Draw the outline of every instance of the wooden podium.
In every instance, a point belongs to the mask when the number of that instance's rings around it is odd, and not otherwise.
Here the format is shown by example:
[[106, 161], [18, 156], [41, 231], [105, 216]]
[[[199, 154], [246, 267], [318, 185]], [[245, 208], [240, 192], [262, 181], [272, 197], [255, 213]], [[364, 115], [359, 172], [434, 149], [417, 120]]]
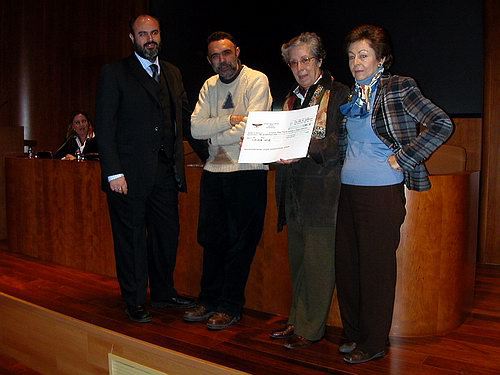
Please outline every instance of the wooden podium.
[[441, 175], [431, 176], [432, 189], [426, 192], [406, 191], [407, 203], [407, 215], [401, 231], [401, 241], [397, 252], [398, 274], [393, 324], [390, 334], [398, 336], [417, 336], [442, 334], [452, 330], [462, 323], [472, 306], [474, 294], [477, 238], [479, 172], [450, 175]]

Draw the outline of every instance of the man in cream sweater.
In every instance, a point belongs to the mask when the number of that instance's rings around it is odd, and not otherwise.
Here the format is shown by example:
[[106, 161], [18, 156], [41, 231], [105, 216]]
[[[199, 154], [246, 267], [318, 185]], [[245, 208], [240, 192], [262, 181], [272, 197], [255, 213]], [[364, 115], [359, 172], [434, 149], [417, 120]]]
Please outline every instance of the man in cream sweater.
[[267, 76], [240, 63], [239, 58], [240, 50], [231, 34], [217, 31], [208, 37], [208, 60], [216, 74], [206, 81], [200, 91], [199, 98], [191, 118], [191, 130], [194, 138], [209, 141], [209, 157], [205, 165], [201, 180], [198, 232], [198, 241], [204, 249], [201, 289], [197, 306], [185, 313], [184, 320], [190, 322], [206, 322], [209, 329], [225, 329], [239, 321], [245, 301], [244, 293], [252, 261], [262, 232], [267, 200], [267, 165], [238, 163], [241, 137], [244, 133], [246, 117], [250, 111], [262, 111], [271, 110], [272, 100]]

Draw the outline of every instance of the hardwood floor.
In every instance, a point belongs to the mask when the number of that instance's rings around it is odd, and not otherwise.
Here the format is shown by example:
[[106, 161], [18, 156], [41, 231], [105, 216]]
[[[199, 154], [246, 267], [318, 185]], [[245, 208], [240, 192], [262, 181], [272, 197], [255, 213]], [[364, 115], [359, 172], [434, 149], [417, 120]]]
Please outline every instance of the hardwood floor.
[[3, 375], [39, 375], [39, 372], [32, 370], [16, 361], [16, 360], [10, 357], [0, 354], [0, 374]]
[[[329, 328], [325, 339], [307, 349], [292, 351], [286, 350], [279, 341], [272, 341], [267, 337], [270, 331], [285, 322], [286, 318], [247, 310], [239, 324], [224, 331], [215, 332], [207, 330], [203, 324], [182, 322], [182, 311], [151, 309], [154, 323], [142, 325], [129, 322], [125, 316], [117, 282], [112, 278], [84, 272], [56, 265], [43, 263], [0, 251], [0, 292], [58, 312], [147, 342], [253, 374], [318, 374], [322, 373], [349, 374], [500, 374], [500, 267], [490, 266], [478, 266], [476, 277], [475, 303], [471, 314], [459, 328], [443, 336], [418, 338], [391, 337], [390, 353], [383, 359], [356, 366], [345, 364], [337, 350], [341, 337], [339, 328]], [[36, 374], [0, 352], [0, 374]]]

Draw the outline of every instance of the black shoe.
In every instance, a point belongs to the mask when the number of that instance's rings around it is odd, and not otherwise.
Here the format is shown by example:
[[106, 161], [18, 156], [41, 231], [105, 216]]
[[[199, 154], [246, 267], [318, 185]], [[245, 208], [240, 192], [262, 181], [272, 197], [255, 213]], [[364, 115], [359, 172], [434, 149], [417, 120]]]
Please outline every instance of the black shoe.
[[157, 308], [190, 308], [196, 305], [195, 301], [193, 299], [179, 296], [175, 296], [177, 297], [173, 297], [163, 300], [159, 301], [151, 302], [152, 307]]
[[347, 354], [343, 358], [345, 362], [352, 364], [358, 364], [370, 361], [375, 359], [379, 359], [384, 357], [387, 351], [383, 350], [374, 354], [370, 354], [363, 351], [359, 349], [354, 349], [351, 353]]
[[146, 309], [144, 305], [133, 306], [127, 305], [125, 312], [129, 319], [135, 322], [142, 323], [147, 323], [152, 321], [152, 317], [151, 315]]

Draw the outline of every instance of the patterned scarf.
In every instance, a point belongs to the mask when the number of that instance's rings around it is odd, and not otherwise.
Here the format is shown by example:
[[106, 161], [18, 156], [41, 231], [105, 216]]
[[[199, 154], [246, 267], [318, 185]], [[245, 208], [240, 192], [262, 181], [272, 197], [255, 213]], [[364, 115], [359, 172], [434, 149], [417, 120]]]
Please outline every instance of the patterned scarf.
[[[325, 89], [325, 87], [320, 84], [318, 84], [307, 106], [310, 107], [315, 105], [319, 105], [315, 123], [311, 137], [317, 139], [321, 139], [325, 138], [326, 134], [326, 125], [328, 104], [330, 95], [330, 90]], [[290, 95], [285, 101], [283, 108], [285, 110], [292, 110], [294, 106], [295, 100], [298, 98], [294, 95]]]
[[371, 98], [372, 94], [376, 89], [380, 81], [380, 78], [384, 70], [382, 65], [376, 72], [368, 84], [364, 84], [356, 82], [348, 102], [340, 106], [340, 110], [347, 118], [352, 117], [365, 118], [371, 113]]

